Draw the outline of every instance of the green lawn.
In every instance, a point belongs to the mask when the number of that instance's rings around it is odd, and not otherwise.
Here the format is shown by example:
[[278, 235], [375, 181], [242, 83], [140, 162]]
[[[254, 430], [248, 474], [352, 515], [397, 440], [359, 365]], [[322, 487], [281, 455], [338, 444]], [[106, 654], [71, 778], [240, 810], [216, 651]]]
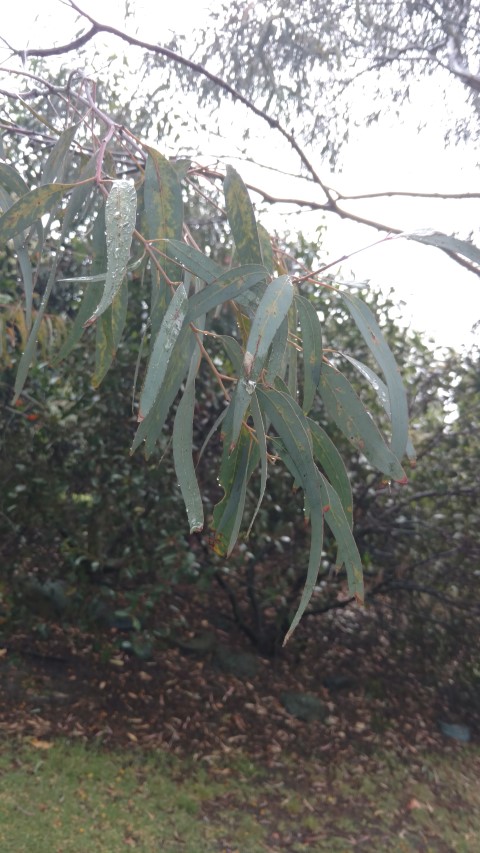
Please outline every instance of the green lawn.
[[408, 763], [392, 753], [335, 764], [334, 768], [306, 762], [297, 768], [287, 761], [284, 772], [237, 759], [215, 767], [193, 765], [159, 752], [146, 756], [138, 752], [110, 752], [73, 743], [57, 742], [49, 749], [41, 742], [3, 744], [0, 759], [0, 852], [11, 853], [114, 853], [131, 850], [160, 853], [216, 853], [260, 853], [264, 851], [380, 851], [446, 851], [480, 851], [480, 752], [470, 746], [441, 756], [416, 756]]

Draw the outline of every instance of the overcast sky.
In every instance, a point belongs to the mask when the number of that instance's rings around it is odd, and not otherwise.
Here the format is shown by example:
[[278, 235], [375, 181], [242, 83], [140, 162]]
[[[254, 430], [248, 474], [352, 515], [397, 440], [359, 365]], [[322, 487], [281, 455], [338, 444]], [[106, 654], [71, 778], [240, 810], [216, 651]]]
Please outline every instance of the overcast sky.
[[[427, 191], [480, 191], [478, 152], [474, 143], [446, 149], [444, 142], [445, 120], [443, 96], [431, 81], [412, 88], [412, 104], [402, 113], [402, 124], [394, 121], [354, 132], [341, 160], [342, 174], [332, 175], [321, 161], [317, 161], [314, 146], [309, 153], [326, 182], [347, 193], [408, 189]], [[344, 277], [370, 281], [387, 289], [393, 286], [399, 298], [405, 302], [405, 317], [442, 345], [460, 346], [471, 339], [469, 329], [480, 316], [480, 280], [437, 251], [406, 241], [392, 241], [355, 256], [337, 268]], [[480, 201], [440, 202], [386, 199], [358, 204], [357, 212], [408, 230], [430, 228], [467, 237], [472, 230], [479, 243]], [[73, 12], [58, 0], [19, 0], [2, 11], [1, 35], [15, 47], [52, 45], [69, 41], [80, 29]], [[154, 4], [149, 0], [132, 0], [129, 6], [137, 8], [136, 18], [129, 18], [129, 31], [149, 41], [162, 43], [168, 37], [168, 30], [187, 32], [203, 19], [207, 3], [190, 0]], [[331, 218], [323, 244], [331, 260], [371, 243], [377, 235], [372, 230]], [[252, 151], [256, 159], [287, 170], [298, 171], [293, 153], [264, 129], [257, 126], [253, 132]], [[79, 0], [78, 5], [105, 22], [123, 29], [123, 3], [116, 0]], [[248, 164], [235, 163], [245, 178], [279, 194], [290, 194], [298, 188], [275, 173], [260, 173]], [[324, 220], [317, 214], [303, 212], [289, 217], [289, 227], [312, 238]], [[95, 46], [108, 53], [123, 51], [123, 45], [102, 37], [95, 40]], [[227, 150], [225, 143], [217, 142], [215, 149], [202, 152], [207, 156], [222, 154], [232, 161], [235, 149]], [[241, 115], [225, 103], [226, 126]], [[175, 154], [175, 147], [168, 151], [168, 140], [162, 140], [163, 154]], [[269, 218], [271, 227], [279, 223], [273, 211]], [[424, 120], [425, 127], [420, 135], [417, 130], [418, 121]], [[4, 64], [8, 53], [1, 49], [1, 60]]]

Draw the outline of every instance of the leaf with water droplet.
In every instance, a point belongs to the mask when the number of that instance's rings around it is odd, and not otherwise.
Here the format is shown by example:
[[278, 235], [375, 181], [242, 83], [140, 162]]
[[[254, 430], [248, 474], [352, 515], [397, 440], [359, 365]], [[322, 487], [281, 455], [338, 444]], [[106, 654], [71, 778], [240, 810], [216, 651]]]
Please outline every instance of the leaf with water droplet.
[[121, 180], [113, 182], [105, 207], [105, 215], [107, 250], [107, 269], [104, 290], [100, 301], [97, 307], [85, 324], [86, 327], [96, 321], [112, 302], [121, 285], [126, 273], [130, 252], [133, 233], [135, 226], [137, 197], [134, 185], [131, 181]]
[[148, 414], [161, 390], [172, 351], [183, 326], [188, 305], [188, 298], [185, 288], [182, 284], [177, 287], [168, 307], [153, 347], [140, 400], [139, 417], [140, 422]]

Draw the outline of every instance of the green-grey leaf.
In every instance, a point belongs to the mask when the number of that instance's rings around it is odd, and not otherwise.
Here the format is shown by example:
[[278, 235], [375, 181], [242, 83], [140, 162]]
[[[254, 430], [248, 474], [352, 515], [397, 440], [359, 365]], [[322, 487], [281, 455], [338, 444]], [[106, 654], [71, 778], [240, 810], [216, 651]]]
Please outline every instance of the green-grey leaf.
[[10, 194], [15, 194], [20, 197], [21, 197], [29, 193], [29, 188], [22, 176], [11, 166], [4, 163], [0, 163], [0, 185], [4, 187]]
[[386, 444], [380, 432], [345, 376], [329, 364], [323, 363], [320, 385], [320, 392], [327, 412], [348, 439], [359, 451], [363, 453], [372, 464], [390, 478], [402, 483], [408, 482], [406, 476], [398, 459]]
[[256, 434], [260, 459], [260, 464], [261, 476], [259, 497], [246, 535], [249, 536], [255, 520], [264, 498], [266, 487], [268, 471], [267, 450], [265, 427], [262, 415], [255, 393], [251, 400], [251, 406], [252, 416]]
[[303, 296], [295, 295], [295, 302], [298, 312], [299, 321], [302, 335], [303, 351], [304, 384], [302, 409], [306, 415], [311, 409], [320, 380], [322, 361], [322, 332], [317, 312], [311, 302]]
[[283, 368], [288, 339], [288, 318], [285, 318], [276, 333], [271, 345], [270, 352], [266, 366], [265, 373], [265, 381], [267, 385], [273, 385], [278, 375], [283, 379], [285, 373]]
[[203, 506], [192, 457], [193, 435], [193, 422], [195, 402], [195, 379], [198, 369], [200, 357], [198, 344], [192, 358], [185, 388], [175, 416], [173, 431], [173, 454], [176, 473], [186, 508], [191, 534], [203, 530], [204, 522]]
[[234, 369], [239, 376], [242, 372], [243, 358], [243, 352], [238, 342], [230, 336], [224, 335], [218, 337], [220, 342], [221, 342], [225, 349]]
[[248, 431], [244, 427], [241, 431], [238, 443], [231, 454], [225, 446], [219, 477], [219, 481], [225, 493], [224, 498], [215, 506], [213, 514], [213, 528], [215, 532], [214, 550], [219, 554], [228, 556], [231, 552], [238, 537], [245, 506], [246, 491], [251, 467], [252, 440]]
[[65, 162], [79, 124], [76, 124], [66, 129], [60, 136], [58, 140], [51, 150], [44, 167], [41, 180], [42, 185], [47, 185], [59, 180], [63, 180], [65, 171]]
[[166, 258], [159, 259], [165, 276], [161, 275], [156, 265], [152, 263], [152, 298], [150, 316], [153, 334], [156, 334], [162, 322], [170, 298], [169, 285], [171, 281], [180, 281], [183, 277], [183, 270], [170, 258], [169, 238], [180, 240], [182, 236], [183, 220], [183, 205], [181, 185], [177, 169], [161, 154], [153, 148], [147, 148], [148, 153], [143, 191], [145, 210], [146, 228], [148, 239], [153, 241], [154, 248], [165, 249]]
[[120, 288], [127, 269], [136, 217], [136, 192], [132, 181], [120, 180], [113, 182], [105, 207], [105, 216], [107, 251], [107, 266], [105, 284], [101, 300], [93, 313], [84, 325], [89, 326], [108, 308]]
[[[368, 382], [375, 391], [380, 402], [390, 420], [391, 420], [391, 412], [389, 395], [387, 386], [385, 384], [371, 368], [346, 353], [342, 352], [342, 356], [349, 361]], [[415, 461], [416, 455], [411, 439], [408, 438], [406, 449], [406, 454], [411, 461]]]
[[368, 306], [354, 295], [342, 293], [342, 298], [369, 348], [384, 374], [388, 390], [391, 411], [392, 433], [391, 447], [393, 452], [398, 459], [402, 458], [405, 452], [408, 440], [408, 406], [406, 392], [395, 359], [372, 312]]
[[14, 388], [14, 398], [13, 403], [15, 403], [23, 389], [28, 373], [31, 364], [35, 356], [39, 329], [54, 285], [58, 260], [56, 255], [52, 260], [52, 266], [45, 290], [33, 324], [30, 333], [26, 346], [19, 363]]
[[214, 281], [209, 284], [201, 291], [190, 298], [187, 316], [188, 321], [193, 321], [198, 315], [206, 313], [224, 302], [237, 299], [241, 294], [268, 277], [267, 269], [257, 265], [247, 265], [226, 271]]
[[240, 264], [246, 264], [250, 263], [263, 264], [263, 260], [253, 207], [246, 187], [241, 177], [230, 165], [226, 167], [226, 177], [224, 181], [224, 190], [227, 215]]
[[351, 527], [343, 509], [342, 501], [334, 488], [322, 474], [318, 471], [319, 482], [322, 495], [324, 519], [332, 532], [338, 545], [339, 552], [346, 567], [348, 584], [350, 593], [360, 601], [364, 599], [363, 573], [360, 555], [352, 533]]
[[71, 184], [51, 184], [38, 187], [19, 198], [0, 218], [0, 243], [4, 243], [18, 235], [30, 227], [61, 200], [75, 185]]
[[92, 381], [93, 387], [98, 387], [111, 366], [121, 340], [127, 317], [128, 299], [128, 283], [126, 277], [115, 295], [112, 303], [99, 319], [96, 331], [96, 362], [95, 371]]
[[273, 277], [275, 269], [271, 238], [264, 226], [258, 223], [257, 228], [260, 244], [261, 252], [263, 260], [263, 263], [270, 275]]
[[350, 481], [343, 461], [336, 447], [325, 431], [314, 421], [310, 417], [307, 421], [312, 438], [314, 457], [322, 467], [327, 477], [340, 498], [345, 515], [351, 528], [353, 525], [353, 499]]
[[[99, 281], [91, 283], [86, 289], [80, 306], [69, 333], [61, 348], [55, 361], [57, 363], [66, 357], [73, 349], [80, 339], [85, 329], [85, 324], [99, 302], [103, 289], [101, 282], [106, 276], [102, 274]], [[107, 260], [105, 229], [105, 206], [102, 205], [93, 224], [90, 250], [92, 257], [92, 271], [106, 268]], [[93, 278], [98, 278], [94, 274]]]
[[400, 235], [409, 239], [462, 255], [475, 263], [480, 265], [480, 249], [472, 243], [460, 239], [440, 232], [425, 230]]
[[169, 160], [153, 148], [147, 148], [148, 154], [145, 170], [144, 195], [146, 217], [148, 228], [148, 240], [170, 239], [181, 240], [183, 221], [183, 205], [181, 184], [176, 170]]
[[236, 444], [242, 425], [251, 402], [252, 396], [255, 389], [255, 383], [249, 381], [241, 377], [237, 383], [229, 408], [225, 422], [225, 439], [231, 451]]
[[168, 365], [161, 392], [157, 397], [149, 413], [139, 425], [131, 449], [132, 454], [145, 439], [145, 454], [148, 458], [153, 452], [157, 441], [162, 431], [172, 405], [178, 393], [189, 367], [196, 343], [196, 339], [189, 325], [184, 325], [176, 342]]
[[161, 390], [163, 381], [165, 377], [168, 365], [173, 349], [184, 323], [188, 304], [188, 298], [184, 287], [181, 283], [177, 288], [171, 300], [166, 312], [161, 326], [155, 341], [149, 362], [140, 401], [139, 420], [143, 420], [149, 412]]
[[98, 156], [94, 154], [80, 171], [77, 184], [72, 192], [64, 213], [62, 224], [62, 240], [67, 237], [75, 218], [82, 209], [88, 197], [92, 192], [93, 187], [92, 183], [82, 183], [95, 176]]
[[213, 262], [200, 251], [180, 241], [171, 239], [165, 242], [169, 250], [169, 255], [178, 262], [179, 266], [188, 270], [203, 281], [209, 284], [216, 280], [222, 275], [224, 271], [221, 266]]
[[260, 302], [251, 326], [244, 359], [244, 365], [245, 375], [247, 379], [255, 382], [258, 378], [275, 335], [288, 313], [294, 296], [294, 289], [289, 276], [284, 275], [271, 281], [266, 290]]
[[257, 387], [257, 395], [260, 406], [270, 420], [293, 462], [310, 508], [312, 535], [309, 562], [306, 581], [298, 607], [284, 641], [286, 643], [298, 624], [312, 596], [318, 576], [323, 546], [323, 516], [321, 495], [317, 469], [313, 457], [311, 439], [306, 419], [297, 403], [287, 394], [272, 388], [268, 389]]
[[27, 329], [30, 329], [32, 324], [33, 283], [33, 272], [28, 251], [21, 243], [19, 236], [14, 239], [14, 244], [21, 273], [24, 288], [25, 302], [25, 316]]

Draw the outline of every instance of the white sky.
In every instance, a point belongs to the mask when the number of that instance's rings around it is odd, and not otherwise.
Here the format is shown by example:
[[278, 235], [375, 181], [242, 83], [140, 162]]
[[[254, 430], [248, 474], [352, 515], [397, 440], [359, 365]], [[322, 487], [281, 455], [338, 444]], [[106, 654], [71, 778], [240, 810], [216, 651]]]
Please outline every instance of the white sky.
[[[430, 82], [414, 88], [411, 106], [402, 113], [402, 123], [387, 123], [354, 132], [342, 158], [342, 175], [333, 175], [316, 157], [314, 148], [308, 152], [326, 183], [349, 194], [396, 189], [431, 191], [480, 191], [478, 153], [474, 143], [444, 148], [445, 106], [442, 93]], [[392, 286], [405, 304], [405, 319], [434, 338], [438, 344], [458, 347], [472, 339], [469, 333], [472, 325], [480, 316], [480, 279], [460, 267], [440, 252], [408, 241], [395, 240], [361, 253], [337, 268], [348, 279], [367, 280], [388, 290]], [[440, 202], [401, 199], [351, 203], [350, 208], [362, 215], [383, 221], [408, 231], [420, 228], [430, 228], [466, 237], [473, 231], [476, 244], [480, 243], [480, 200]], [[15, 47], [31, 46], [45, 47], [70, 41], [81, 29], [72, 10], [57, 0], [18, 0], [2, 10], [1, 35]], [[205, 6], [214, 7], [215, 1], [178, 0], [174, 3], [153, 3], [149, 0], [131, 0], [137, 11], [135, 19], [129, 19], [128, 31], [148, 41], [161, 43], [169, 37], [169, 30], [188, 32], [203, 19]], [[374, 241], [378, 232], [330, 216], [322, 245], [331, 261]], [[281, 139], [273, 137], [267, 127], [244, 117], [253, 126], [252, 157], [285, 170], [298, 171], [298, 161]], [[220, 140], [211, 149], [201, 152], [207, 157], [220, 153], [237, 166], [245, 180], [258, 184], [278, 195], [292, 195], [300, 191], [295, 183], [282, 180], [275, 172], [260, 172], [248, 164], [235, 162], [225, 143]], [[78, 0], [80, 7], [106, 23], [123, 28], [124, 3], [117, 0]], [[320, 214], [302, 212], [289, 217], [289, 225], [294, 233], [301, 230], [311, 239], [324, 221]], [[123, 49], [120, 43], [102, 36], [96, 38], [95, 45], [106, 57]], [[224, 103], [225, 126], [235, 125], [241, 117], [238, 108]], [[265, 225], [281, 230], [277, 214], [272, 213]], [[162, 152], [168, 155], [175, 153], [175, 145], [168, 151], [168, 140], [162, 140]], [[426, 128], [419, 134], [417, 129], [418, 119], [425, 120]], [[302, 197], [311, 198], [312, 190], [301, 186]], [[0, 49], [0, 61], [5, 64], [6, 52]], [[66, 62], [75, 65], [71, 54]]]

